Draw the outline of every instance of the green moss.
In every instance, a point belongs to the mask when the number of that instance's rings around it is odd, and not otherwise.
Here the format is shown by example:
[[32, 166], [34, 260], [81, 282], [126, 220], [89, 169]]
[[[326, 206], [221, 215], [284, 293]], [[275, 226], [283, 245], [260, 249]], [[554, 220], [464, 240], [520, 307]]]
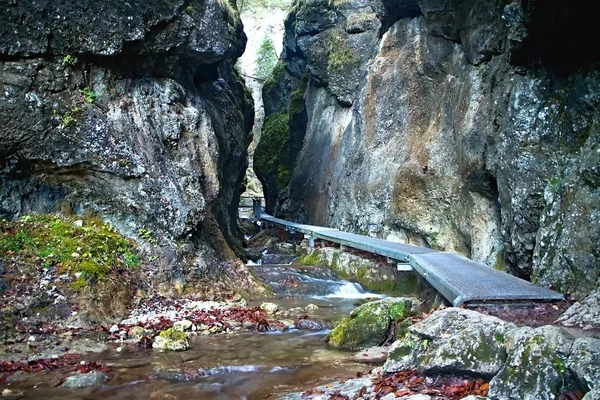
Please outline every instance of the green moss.
[[502, 333], [496, 332], [495, 334], [494, 332], [494, 337], [497, 342], [501, 344], [503, 344], [505, 340], [504, 335]]
[[354, 69], [359, 63], [359, 58], [353, 49], [351, 49], [341, 30], [331, 30], [326, 40], [325, 44], [327, 55], [327, 72], [334, 75], [342, 73], [350, 69]]
[[126, 267], [139, 267], [140, 261], [131, 257], [135, 249], [134, 243], [114, 231], [111, 226], [94, 217], [81, 218], [75, 217], [69, 218], [53, 215], [34, 215], [22, 217], [20, 221], [9, 222], [5, 221], [0, 224], [0, 255], [15, 253], [34, 262], [41, 257], [43, 265], [56, 267], [62, 272], [81, 273], [80, 278], [71, 285], [75, 288], [82, 288], [89, 279], [101, 279], [107, 276], [111, 271]]
[[318, 250], [313, 251], [313, 252], [299, 257], [298, 262], [300, 265], [311, 266], [315, 266], [320, 265], [322, 264], [321, 257], [321, 252]]
[[329, 343], [336, 347], [344, 349], [354, 349], [363, 348], [380, 345], [386, 338], [391, 322], [395, 320], [405, 319], [408, 315], [406, 302], [396, 302], [385, 299], [364, 304], [352, 311], [348, 317], [343, 319], [336, 324], [329, 337]]
[[279, 60], [275, 65], [271, 74], [265, 82], [263, 86], [263, 92], [271, 92], [275, 90], [278, 83], [284, 78], [285, 70], [283, 61]]
[[495, 262], [493, 268], [499, 271], [504, 271], [506, 270], [505, 261], [505, 252], [503, 248], [502, 250], [497, 253]]
[[308, 78], [308, 74], [303, 74], [299, 87], [291, 94], [288, 110], [289, 109], [289, 117], [292, 118], [305, 110], [305, 105], [304, 98], [307, 88]]
[[285, 157], [284, 150], [288, 144], [290, 136], [288, 122], [289, 122], [288, 115], [284, 113], [276, 113], [270, 115], [266, 118], [263, 126], [261, 139], [254, 153], [254, 165], [256, 170], [264, 176], [271, 176], [278, 180], [274, 183], [287, 186], [290, 176], [290, 167], [284, 163]]
[[172, 328], [168, 329], [160, 332], [159, 336], [163, 338], [175, 341], [179, 341], [184, 340], [186, 339], [186, 335], [183, 331], [179, 331]]
[[283, 190], [289, 185], [291, 178], [291, 172], [289, 168], [285, 165], [281, 164], [278, 166], [277, 173], [277, 187], [279, 190]]

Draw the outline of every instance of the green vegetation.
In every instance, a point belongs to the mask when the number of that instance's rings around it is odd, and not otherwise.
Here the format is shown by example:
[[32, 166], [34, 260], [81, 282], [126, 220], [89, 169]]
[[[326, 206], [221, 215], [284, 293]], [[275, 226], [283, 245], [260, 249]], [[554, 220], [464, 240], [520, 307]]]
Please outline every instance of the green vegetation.
[[[218, 4], [225, 13], [229, 24], [235, 26], [239, 24], [240, 20], [238, 12], [237, 5], [234, 0], [218, 0]], [[234, 1], [234, 4], [232, 5], [231, 1]]]
[[275, 65], [271, 74], [265, 82], [263, 86], [263, 93], [273, 92], [277, 87], [276, 85], [283, 79], [285, 71], [284, 63], [280, 59]]
[[320, 251], [316, 250], [314, 250], [314, 251], [308, 254], [300, 256], [297, 262], [301, 265], [310, 266], [314, 266], [321, 265], [322, 264]]
[[151, 231], [145, 228], [140, 228], [138, 231], [138, 236], [142, 239], [147, 241], [150, 243], [155, 244], [156, 242]]
[[182, 331], [176, 330], [172, 328], [167, 328], [169, 329], [160, 332], [159, 336], [165, 339], [167, 339], [175, 341], [181, 341], [186, 339], [186, 334]]
[[348, 69], [356, 67], [359, 62], [358, 56], [355, 53], [349, 46], [346, 39], [340, 30], [332, 30], [327, 38], [325, 43], [328, 59], [327, 70], [329, 74], [339, 74]]
[[566, 366], [564, 360], [563, 361], [560, 357], [556, 357], [553, 361], [552, 364], [553, 368], [562, 375], [564, 375], [566, 372]]
[[76, 107], [69, 111], [63, 113], [59, 113], [54, 110], [53, 113], [54, 117], [59, 121], [59, 127], [62, 128], [66, 128], [72, 125], [77, 119], [76, 120], [76, 115], [80, 113], [81, 110], [77, 107]]
[[270, 76], [274, 69], [278, 61], [278, 59], [273, 42], [269, 36], [265, 36], [262, 41], [257, 53], [256, 66], [256, 77], [261, 79], [265, 79]]
[[80, 289], [86, 286], [90, 279], [101, 279], [105, 277], [112, 271], [124, 268], [137, 268], [142, 264], [134, 252], [135, 248], [134, 243], [115, 232], [111, 226], [94, 217], [88, 217], [79, 219], [62, 217], [54, 215], [30, 215], [13, 222], [4, 221], [0, 222], [0, 255], [14, 254], [32, 262], [37, 262], [40, 258], [43, 265], [48, 267], [52, 266], [64, 273], [68, 272], [79, 275], [78, 279], [70, 285], [75, 289]]
[[97, 99], [98, 98], [98, 94], [91, 89], [86, 87], [79, 92], [84, 96], [86, 102], [92, 104], [90, 103], [94, 103]]
[[305, 103], [304, 98], [307, 88], [308, 79], [308, 75], [304, 74], [301, 79], [299, 87], [291, 94], [289, 104], [289, 114], [290, 118], [291, 118], [305, 110]]
[[71, 55], [67, 55], [63, 57], [62, 61], [62, 65], [65, 66], [72, 66], [76, 65], [77, 61], [78, 61], [77, 58]]
[[194, 12], [194, 7], [192, 5], [188, 5], [185, 9], [186, 13], [191, 14]]
[[255, 151], [254, 158], [254, 167], [265, 176], [277, 176], [276, 183], [278, 187], [285, 187], [289, 183], [290, 169], [285, 160], [284, 150], [288, 144], [290, 135], [288, 123], [289, 121], [288, 114], [282, 112], [269, 115], [266, 119], [263, 126], [261, 139]]
[[381, 345], [387, 337], [391, 324], [406, 319], [410, 312], [410, 305], [403, 301], [396, 301], [388, 299], [384, 299], [367, 303], [360, 306], [351, 312], [349, 316], [339, 321], [335, 326], [329, 336], [329, 343], [336, 347], [344, 349], [357, 349]]

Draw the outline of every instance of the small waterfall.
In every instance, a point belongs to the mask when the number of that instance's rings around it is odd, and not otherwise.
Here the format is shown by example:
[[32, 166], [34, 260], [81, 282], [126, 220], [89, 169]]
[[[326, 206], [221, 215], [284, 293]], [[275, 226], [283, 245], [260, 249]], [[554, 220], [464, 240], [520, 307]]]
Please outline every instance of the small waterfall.
[[324, 297], [331, 298], [341, 298], [356, 299], [378, 297], [382, 297], [381, 295], [365, 292], [360, 284], [341, 280], [343, 281], [339, 281], [340, 284], [335, 292], [327, 295]]
[[366, 292], [358, 283], [354, 283], [337, 278], [328, 268], [304, 268], [290, 267], [278, 265], [277, 266], [255, 265], [252, 269], [269, 283], [275, 293], [285, 295], [295, 295], [308, 296], [318, 298], [338, 298], [357, 299], [382, 296]]

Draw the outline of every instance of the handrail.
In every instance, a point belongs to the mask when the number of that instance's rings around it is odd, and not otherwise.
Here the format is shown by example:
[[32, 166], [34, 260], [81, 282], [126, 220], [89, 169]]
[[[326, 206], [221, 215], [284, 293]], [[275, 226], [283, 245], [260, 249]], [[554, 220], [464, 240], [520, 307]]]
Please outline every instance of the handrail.
[[407, 263], [456, 307], [468, 302], [511, 301], [563, 301], [563, 295], [546, 288], [541, 287], [509, 274], [494, 269], [454, 253], [438, 251], [433, 249], [388, 241], [341, 231], [331, 228], [296, 223], [274, 217], [264, 212], [259, 201], [255, 199], [253, 203], [253, 210], [255, 217], [265, 222], [284, 226], [288, 230], [303, 233], [313, 243], [316, 238], [380, 255], [387, 257], [390, 262]]

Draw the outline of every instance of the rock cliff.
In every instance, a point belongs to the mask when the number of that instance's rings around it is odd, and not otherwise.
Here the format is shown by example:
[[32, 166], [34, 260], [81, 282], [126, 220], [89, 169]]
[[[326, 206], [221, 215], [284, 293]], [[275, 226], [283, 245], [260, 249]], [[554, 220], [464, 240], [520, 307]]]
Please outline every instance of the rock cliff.
[[600, 16], [599, 5], [550, 1], [425, 0], [378, 1], [300, 1], [288, 18], [280, 73], [263, 91], [266, 114], [263, 138], [276, 137], [278, 141], [259, 145], [267, 156], [254, 166], [265, 187], [269, 210], [291, 219], [457, 252], [496, 268], [582, 298], [599, 287], [600, 204], [599, 157], [600, 82], [598, 42], [583, 53], [577, 50], [582, 43], [588, 43], [596, 17]]
[[[235, 259], [234, 251], [240, 250], [236, 223], [237, 207], [241, 193], [253, 118], [252, 101], [232, 66], [243, 51], [246, 40], [235, 6], [226, 0], [96, 1], [33, 1], [9, 0], [0, 7], [0, 143], [0, 218], [12, 219], [27, 213], [60, 211], [80, 214], [92, 213], [110, 221], [119, 231], [136, 239], [158, 258], [160, 281], [182, 284], [221, 271], [224, 261]], [[236, 274], [244, 268], [237, 264], [231, 270]]]

